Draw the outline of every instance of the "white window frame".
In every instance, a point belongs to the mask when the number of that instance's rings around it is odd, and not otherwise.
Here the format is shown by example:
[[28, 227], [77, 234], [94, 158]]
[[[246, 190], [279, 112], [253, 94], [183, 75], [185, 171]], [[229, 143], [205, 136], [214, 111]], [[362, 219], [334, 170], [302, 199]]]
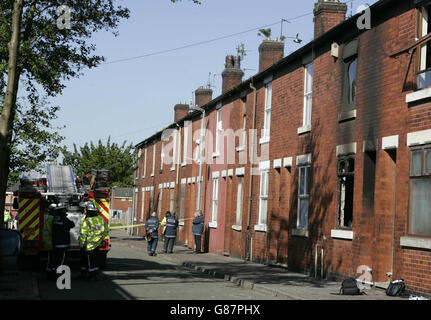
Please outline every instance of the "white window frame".
[[142, 189], [142, 195], [141, 210], [141, 221], [145, 220], [144, 219], [145, 203], [145, 191], [146, 190]]
[[238, 183], [237, 184], [237, 196], [236, 215], [236, 226], [242, 226], [242, 222], [243, 204], [243, 194], [244, 192], [243, 187], [244, 177], [242, 176], [238, 176], [237, 179]]
[[215, 152], [213, 153], [213, 157], [216, 157], [220, 155], [220, 149], [222, 133], [223, 129], [222, 114], [222, 109], [218, 109], [216, 115], [216, 135], [215, 148]]
[[142, 178], [145, 178], [146, 176], [147, 159], [147, 148], [145, 148], [144, 152], [143, 167], [143, 174]]
[[[298, 200], [297, 229], [300, 230], [308, 230], [308, 217], [309, 209], [310, 197], [309, 180], [309, 176], [311, 168], [311, 164], [307, 164], [305, 165], [301, 165], [298, 167], [299, 171], [298, 170], [299, 175], [298, 180]], [[300, 225], [301, 217], [301, 202], [304, 201], [308, 201], [306, 216], [307, 216], [305, 220], [306, 222], [306, 227], [304, 228]], [[301, 179], [301, 170], [305, 170], [304, 181], [305, 185], [303, 189], [304, 189], [305, 193], [301, 195], [301, 183], [303, 182]]]
[[188, 158], [189, 140], [190, 133], [188, 131], [192, 129], [191, 124], [191, 122], [188, 121], [184, 123], [184, 134], [183, 155], [183, 159], [182, 166], [184, 166], [188, 164]]
[[164, 150], [164, 141], [161, 141], [161, 148], [160, 163], [160, 170], [163, 170], [164, 158], [165, 157]]
[[247, 120], [246, 122], [247, 115], [247, 111], [246, 102], [243, 98], [242, 101], [242, 136], [240, 142], [240, 147], [245, 148], [247, 144]]
[[258, 226], [266, 226], [267, 222], [268, 205], [268, 201], [269, 179], [269, 169], [270, 168], [261, 170], [260, 174], [259, 205]]
[[264, 128], [263, 126], [262, 136], [260, 140], [260, 144], [267, 143], [269, 142], [270, 138], [271, 117], [272, 101], [272, 82], [270, 82], [266, 84], [265, 89], [265, 97], [264, 118]]
[[156, 144], [154, 144], [153, 147], [153, 152], [152, 171], [151, 176], [153, 177], [155, 174], [155, 168], [156, 152]]
[[[313, 92], [312, 88], [313, 88], [314, 67], [314, 63], [312, 62], [304, 66], [304, 96], [303, 119], [303, 127], [311, 127], [312, 113], [312, 100]], [[309, 71], [311, 66], [312, 70], [311, 77]], [[311, 81], [311, 85], [309, 85], [310, 80]], [[308, 103], [310, 100], [310, 104]], [[307, 89], [310, 88], [309, 90]]]
[[175, 189], [171, 188], [169, 190], [169, 205], [170, 211], [171, 213], [175, 211]]
[[217, 226], [218, 212], [218, 202], [219, 190], [219, 186], [220, 180], [219, 182], [219, 177], [214, 177], [213, 180], [213, 185], [212, 204], [212, 208], [211, 221], [209, 226], [212, 227], [216, 228]]
[[178, 160], [178, 154], [177, 150], [178, 146], [178, 132], [179, 131], [175, 130], [173, 138], [173, 143], [172, 160], [172, 164], [170, 170], [173, 171], [175, 170], [175, 166]]

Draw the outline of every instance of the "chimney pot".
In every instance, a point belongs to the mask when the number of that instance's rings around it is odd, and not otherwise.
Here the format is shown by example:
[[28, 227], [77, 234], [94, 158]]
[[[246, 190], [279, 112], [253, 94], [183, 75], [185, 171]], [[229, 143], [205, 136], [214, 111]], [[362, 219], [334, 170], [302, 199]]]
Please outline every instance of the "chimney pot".
[[259, 72], [260, 72], [268, 68], [283, 58], [284, 54], [284, 43], [274, 40], [263, 40], [259, 47]]
[[200, 107], [204, 106], [206, 104], [212, 100], [212, 93], [213, 93], [212, 89], [208, 88], [201, 88], [203, 87], [199, 88], [195, 91], [195, 104]]
[[318, 0], [314, 8], [314, 37], [315, 39], [319, 37], [337, 25], [341, 23], [345, 20], [345, 16], [347, 11], [347, 4], [343, 3], [338, 0]]
[[174, 116], [174, 121], [176, 122], [187, 116], [187, 115], [189, 111], [189, 105], [180, 103], [180, 104], [175, 105], [174, 110], [175, 118]]
[[240, 67], [240, 56], [234, 56], [230, 55], [226, 57], [226, 61], [225, 68], [222, 73], [222, 95], [228, 91], [232, 88], [238, 85], [242, 82], [242, 78], [244, 74]]

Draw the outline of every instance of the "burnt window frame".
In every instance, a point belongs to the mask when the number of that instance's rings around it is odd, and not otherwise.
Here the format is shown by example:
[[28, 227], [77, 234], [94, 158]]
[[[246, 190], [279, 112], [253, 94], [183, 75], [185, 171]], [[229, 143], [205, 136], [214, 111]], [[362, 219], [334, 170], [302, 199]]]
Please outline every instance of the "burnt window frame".
[[[356, 109], [357, 95], [357, 81], [358, 77], [359, 57], [358, 51], [359, 51], [359, 39], [354, 39], [344, 45], [342, 59], [341, 58], [342, 68], [342, 111], [350, 111]], [[356, 60], [356, 68], [355, 73], [356, 75], [355, 98], [353, 102], [350, 102], [350, 98], [349, 98], [351, 90], [350, 81], [350, 76], [349, 71], [351, 64]]]
[[[431, 144], [425, 144], [427, 145], [415, 146], [410, 148], [409, 179], [409, 187], [408, 220], [408, 235], [417, 237], [426, 238], [431, 238], [431, 232], [428, 234], [413, 233], [411, 229], [412, 225], [411, 226], [412, 214], [412, 181], [416, 180], [427, 179], [431, 179], [431, 167], [430, 172], [426, 172], [425, 169], [426, 152], [428, 149], [431, 153]], [[413, 164], [413, 153], [416, 151], [421, 151], [421, 170], [420, 174], [413, 174], [412, 170]]]
[[[353, 226], [354, 208], [354, 193], [355, 173], [356, 159], [355, 155], [344, 155], [337, 157], [337, 216], [336, 214], [337, 222], [337, 229], [342, 230], [352, 230]], [[341, 182], [342, 178], [352, 178], [353, 180], [351, 184], [352, 188], [351, 209], [351, 220], [350, 225], [345, 225], [347, 224], [342, 225], [340, 224], [341, 218], [340, 213], [341, 215]], [[353, 161], [353, 170], [346, 173], [340, 173], [340, 161], [348, 161]]]

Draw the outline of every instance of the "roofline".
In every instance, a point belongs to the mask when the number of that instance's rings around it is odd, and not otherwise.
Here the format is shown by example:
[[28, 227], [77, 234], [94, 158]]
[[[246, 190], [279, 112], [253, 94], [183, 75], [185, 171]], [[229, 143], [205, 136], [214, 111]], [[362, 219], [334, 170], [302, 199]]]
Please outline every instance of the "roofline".
[[[356, 26], [356, 19], [363, 14], [360, 12], [345, 20], [336, 26], [292, 53], [290, 55], [283, 58], [268, 68], [258, 73], [222, 94], [201, 107], [207, 111], [211, 110], [216, 105], [232, 95], [237, 94], [249, 89], [249, 85], [264, 79], [269, 75], [272, 75], [277, 70], [300, 58], [308, 53], [313, 51], [314, 48], [323, 46], [336, 37], [343, 33], [346, 34], [345, 29], [349, 29], [348, 35], [349, 37], [358, 35], [364, 32], [359, 30]], [[201, 113], [198, 111], [194, 111], [160, 131], [157, 132], [148, 138], [135, 145], [135, 148], [140, 148], [144, 146], [152, 144], [165, 130], [173, 128], [187, 120], [191, 120]], [[370, 11], [380, 10], [390, 3], [404, 1], [402, 0], [381, 0], [370, 6]], [[353, 32], [349, 30], [353, 28]]]

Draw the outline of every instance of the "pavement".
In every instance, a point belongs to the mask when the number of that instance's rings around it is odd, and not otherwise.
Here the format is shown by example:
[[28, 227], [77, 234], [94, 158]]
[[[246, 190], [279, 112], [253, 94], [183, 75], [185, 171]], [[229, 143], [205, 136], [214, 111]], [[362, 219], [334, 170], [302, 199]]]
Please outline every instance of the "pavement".
[[17, 269], [17, 257], [8, 257], [4, 258], [3, 265], [3, 269], [0, 273], [0, 301], [7, 300], [39, 300], [39, 291], [36, 273], [27, 271], [22, 271]]
[[[291, 300], [409, 300], [404, 298], [386, 296], [385, 290], [373, 286], [369, 287], [364, 290], [365, 294], [357, 296], [338, 295], [339, 291], [342, 282], [316, 279], [307, 275], [290, 271], [284, 268], [255, 263], [220, 255], [210, 253], [194, 254], [192, 250], [184, 246], [176, 245], [172, 254], [162, 254], [163, 242], [159, 239], [157, 250], [158, 255], [153, 258], [169, 261], [190, 269], [211, 275], [215, 278], [221, 279], [232, 282], [240, 286], [253, 290], [257, 290], [276, 297]], [[124, 245], [141, 250], [147, 251], [147, 243], [143, 237], [137, 236], [131, 236], [123, 231], [111, 232], [111, 240], [112, 246], [117, 245]]]
[[[210, 253], [194, 254], [192, 250], [182, 245], [176, 245], [172, 254], [162, 254], [163, 242], [159, 240], [157, 255], [153, 258], [161, 263], [165, 260], [183, 267], [210, 275], [216, 278], [231, 282], [248, 289], [262, 292], [275, 297], [291, 300], [407, 300], [406, 298], [392, 297], [387, 296], [382, 288], [370, 287], [365, 289], [366, 294], [358, 296], [352, 296], [338, 295], [341, 282], [318, 279], [313, 278], [307, 275], [290, 271], [285, 268], [270, 266]], [[0, 300], [36, 300], [40, 299], [37, 277], [37, 273], [26, 271], [21, 271], [16, 268], [16, 261], [12, 260], [6, 261], [6, 267], [0, 274]], [[124, 231], [111, 231], [111, 246], [127, 246], [146, 252], [147, 243], [143, 237], [129, 235]]]

